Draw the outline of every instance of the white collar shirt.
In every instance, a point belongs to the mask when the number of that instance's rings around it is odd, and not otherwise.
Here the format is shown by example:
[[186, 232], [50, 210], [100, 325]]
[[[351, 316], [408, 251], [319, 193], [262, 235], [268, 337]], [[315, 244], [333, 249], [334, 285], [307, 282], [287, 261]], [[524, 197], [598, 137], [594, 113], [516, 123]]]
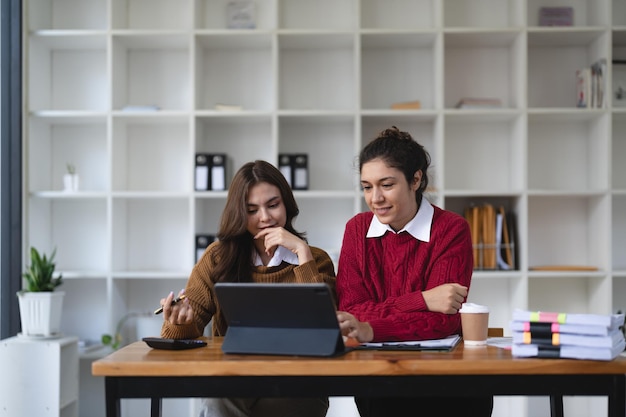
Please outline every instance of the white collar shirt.
[[[299, 265], [299, 261], [297, 255], [286, 248], [282, 246], [278, 246], [269, 262], [266, 266], [271, 267], [280, 265], [283, 261], [290, 264], [295, 265]], [[261, 257], [258, 252], [255, 251], [254, 256], [254, 266], [263, 266], [263, 263]]]
[[366, 236], [367, 238], [380, 237], [384, 235], [388, 231], [395, 233], [400, 233], [405, 231], [415, 238], [421, 241], [429, 242], [432, 223], [434, 212], [434, 208], [427, 199], [423, 197], [418, 211], [414, 217], [398, 232], [394, 231], [388, 224], [384, 224], [380, 222], [376, 215], [374, 215], [371, 222]]

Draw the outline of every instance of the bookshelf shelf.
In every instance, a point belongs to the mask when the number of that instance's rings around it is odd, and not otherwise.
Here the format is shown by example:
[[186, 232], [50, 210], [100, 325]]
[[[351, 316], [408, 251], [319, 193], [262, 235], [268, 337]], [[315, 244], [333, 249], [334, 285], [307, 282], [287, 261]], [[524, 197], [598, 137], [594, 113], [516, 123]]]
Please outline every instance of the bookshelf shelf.
[[[111, 330], [126, 313], [153, 309], [161, 297], [184, 286], [195, 260], [195, 234], [216, 234], [227, 192], [194, 190], [195, 153], [226, 153], [226, 183], [243, 163], [259, 158], [276, 163], [280, 153], [307, 153], [309, 158], [309, 190], [295, 192], [301, 211], [295, 227], [307, 231], [310, 243], [338, 257], [345, 223], [355, 212], [367, 210], [359, 187], [356, 160], [359, 150], [384, 128], [395, 125], [411, 133], [432, 155], [430, 200], [460, 214], [470, 205], [492, 203], [516, 214], [518, 267], [512, 271], [476, 271], [470, 294], [471, 301], [490, 305], [494, 326], [508, 328], [512, 308], [607, 314], [626, 307], [626, 138], [626, 99], [616, 99], [615, 90], [626, 81], [626, 67], [612, 60], [626, 60], [626, 5], [623, 0], [557, 0], [553, 5], [574, 7], [572, 27], [539, 27], [540, 0], [256, 0], [256, 29], [228, 29], [225, 0], [26, 0], [24, 9], [25, 37], [25, 248], [33, 244], [46, 252], [57, 246], [58, 267], [68, 278], [64, 290], [82, 301], [65, 306], [63, 332], [92, 340]], [[601, 108], [576, 108], [575, 71], [606, 58], [609, 101]], [[598, 272], [540, 272], [529, 269], [534, 265], [581, 264], [597, 265]], [[79, 192], [63, 192], [63, 178], [68, 162], [75, 165], [80, 176]], [[501, 107], [455, 108], [461, 98], [497, 98]], [[391, 110], [392, 103], [420, 101], [420, 109]], [[533, 414], [533, 399], [528, 407], [510, 407], [514, 415]], [[72, 319], [89, 314], [93, 320]]]

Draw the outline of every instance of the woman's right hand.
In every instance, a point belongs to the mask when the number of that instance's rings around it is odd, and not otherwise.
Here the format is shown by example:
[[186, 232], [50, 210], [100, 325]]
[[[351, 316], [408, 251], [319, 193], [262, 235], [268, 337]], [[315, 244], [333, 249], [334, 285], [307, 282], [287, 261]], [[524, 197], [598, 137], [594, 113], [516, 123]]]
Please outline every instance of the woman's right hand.
[[[164, 320], [174, 325], [181, 325], [190, 324], [193, 320], [193, 310], [187, 298], [173, 305], [172, 304], [174, 297], [174, 293], [172, 292], [165, 298], [160, 300], [163, 307], [163, 314]], [[179, 296], [183, 294], [182, 290]]]
[[342, 335], [345, 337], [354, 339], [361, 343], [370, 342], [373, 340], [374, 336], [372, 326], [367, 322], [361, 322], [353, 315], [344, 311], [337, 311], [337, 318]]
[[448, 314], [456, 314], [461, 307], [468, 293], [468, 288], [456, 283], [447, 283], [422, 292], [423, 297], [427, 305], [428, 311], [437, 312]]

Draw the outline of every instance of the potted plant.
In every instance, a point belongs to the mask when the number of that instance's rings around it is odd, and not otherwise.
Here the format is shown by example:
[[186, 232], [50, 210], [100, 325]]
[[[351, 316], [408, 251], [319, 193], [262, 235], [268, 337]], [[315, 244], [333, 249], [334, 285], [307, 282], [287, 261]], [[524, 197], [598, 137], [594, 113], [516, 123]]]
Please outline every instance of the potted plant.
[[20, 336], [36, 338], [51, 338], [60, 336], [60, 326], [64, 292], [55, 290], [62, 282], [62, 275], [55, 276], [55, 267], [54, 258], [57, 250], [55, 248], [49, 257], [45, 254], [40, 254], [36, 248], [30, 247], [30, 264], [22, 275], [25, 281], [25, 287], [17, 293], [19, 304], [22, 332]]
[[78, 191], [79, 187], [79, 177], [73, 164], [66, 163], [67, 172], [64, 176], [63, 180], [64, 186], [64, 192], [74, 192]]

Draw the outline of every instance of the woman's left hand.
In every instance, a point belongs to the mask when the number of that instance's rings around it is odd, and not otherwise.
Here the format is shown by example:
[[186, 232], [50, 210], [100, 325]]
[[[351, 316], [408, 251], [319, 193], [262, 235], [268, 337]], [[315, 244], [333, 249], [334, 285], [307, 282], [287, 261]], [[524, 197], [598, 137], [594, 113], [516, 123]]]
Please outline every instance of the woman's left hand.
[[308, 244], [297, 236], [291, 233], [282, 227], [271, 227], [262, 230], [254, 236], [254, 239], [264, 239], [265, 252], [270, 255], [277, 246], [283, 246], [297, 255], [299, 260], [299, 263], [302, 264], [313, 259], [313, 257]]

